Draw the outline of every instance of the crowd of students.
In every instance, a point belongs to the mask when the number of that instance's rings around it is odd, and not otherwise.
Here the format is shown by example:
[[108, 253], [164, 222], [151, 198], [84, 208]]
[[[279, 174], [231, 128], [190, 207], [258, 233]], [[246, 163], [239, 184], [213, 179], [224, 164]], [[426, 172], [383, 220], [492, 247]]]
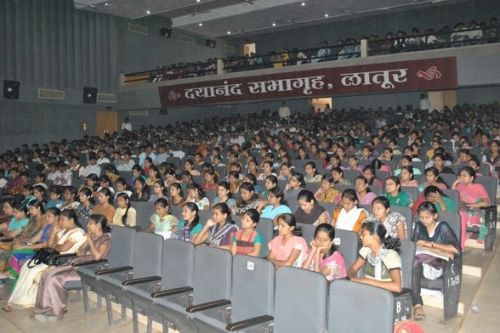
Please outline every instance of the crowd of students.
[[[34, 307], [35, 318], [41, 321], [56, 320], [62, 317], [66, 306], [64, 282], [78, 278], [70, 263], [56, 268], [41, 263], [30, 269], [30, 260], [40, 248], [51, 247], [62, 253], [77, 253], [76, 262], [105, 257], [111, 245], [108, 225], [135, 227], [146, 225], [141, 231], [229, 250], [234, 254], [264, 255], [277, 266], [294, 266], [319, 272], [329, 280], [345, 278], [398, 292], [402, 289], [401, 260], [398, 254], [399, 244], [409, 236], [422, 248], [441, 251], [452, 257], [461, 255], [467, 235], [465, 227], [480, 224], [479, 209], [490, 204], [488, 193], [476, 180], [479, 171], [496, 176], [500, 165], [499, 147], [500, 143], [499, 105], [465, 105], [433, 112], [387, 110], [376, 113], [376, 127], [373, 121], [373, 111], [365, 111], [364, 118], [359, 112], [335, 111], [327, 115], [295, 114], [285, 119], [265, 110], [261, 115], [239, 115], [202, 121], [193, 121], [115, 133], [104, 138], [89, 137], [73, 142], [61, 141], [10, 150], [0, 156], [2, 175], [2, 203], [0, 251], [4, 278], [18, 279], [4, 310], [9, 311], [17, 307]], [[412, 297], [415, 319], [425, 319], [419, 284], [415, 279], [428, 275], [430, 264], [436, 277], [443, 262], [417, 255], [413, 275]], [[335, 231], [341, 229], [358, 233], [362, 245], [356, 262], [349, 268], [334, 243]], [[459, 211], [462, 222], [461, 240], [437, 213], [445, 211]], [[149, 202], [153, 204], [148, 222], [138, 221], [132, 202]], [[272, 223], [275, 230], [274, 237], [267, 245], [257, 230], [258, 223]], [[397, 206], [412, 207], [419, 222], [409, 221], [395, 210]], [[314, 239], [308, 244], [302, 236], [300, 225], [315, 224]], [[454, 202], [442, 192], [447, 187], [459, 192], [459, 202]], [[456, 172], [454, 183], [448, 185], [441, 177]], [[412, 187], [418, 195], [412, 198], [406, 190]], [[210, 217], [201, 219], [201, 211], [211, 211]]]
[[[499, 28], [496, 16], [492, 18], [486, 23], [473, 20], [469, 23], [457, 22], [452, 29], [447, 25], [438, 30], [426, 29], [421, 32], [419, 28], [413, 27], [409, 33], [401, 30], [396, 33], [389, 32], [383, 37], [375, 34], [363, 36], [358, 39], [354, 38], [338, 39], [334, 45], [324, 40], [319, 47], [307, 49], [290, 48], [284, 47], [279, 50], [271, 51], [267, 54], [252, 53], [242, 57], [228, 57], [222, 60], [224, 72], [232, 72], [272, 67], [277, 68], [287, 66], [360, 57], [360, 39], [366, 39], [368, 43], [368, 54], [377, 55], [440, 48], [464, 46], [498, 42], [499, 38]], [[217, 59], [209, 59], [205, 62], [201, 62], [184, 64], [182, 63], [165, 66], [161, 71], [152, 71], [150, 80], [153, 82], [217, 74]]]

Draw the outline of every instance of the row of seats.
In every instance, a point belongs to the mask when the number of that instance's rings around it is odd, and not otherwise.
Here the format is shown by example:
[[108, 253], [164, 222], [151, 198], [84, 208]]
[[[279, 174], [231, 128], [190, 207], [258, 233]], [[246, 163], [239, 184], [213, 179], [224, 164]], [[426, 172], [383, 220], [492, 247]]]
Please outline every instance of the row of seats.
[[227, 251], [205, 246], [195, 247], [190, 243], [177, 240], [165, 240], [155, 234], [137, 233], [131, 229], [113, 226], [112, 234], [113, 244], [106, 267], [96, 262], [83, 265], [77, 268], [82, 280], [85, 308], [88, 312], [88, 288], [106, 298], [109, 324], [115, 323], [111, 303], [115, 301], [122, 305], [122, 319], [125, 319], [125, 308], [130, 307], [133, 312], [134, 332], [138, 332], [137, 313], [148, 315], [148, 332], [153, 320], [163, 323], [165, 329], [172, 325], [182, 332], [218, 332], [237, 331], [267, 332], [272, 328], [276, 332], [392, 332], [394, 319], [394, 295], [382, 289], [343, 280], [329, 284], [320, 273], [289, 267], [275, 269], [271, 262], [264, 259], [240, 255], [234, 257]]

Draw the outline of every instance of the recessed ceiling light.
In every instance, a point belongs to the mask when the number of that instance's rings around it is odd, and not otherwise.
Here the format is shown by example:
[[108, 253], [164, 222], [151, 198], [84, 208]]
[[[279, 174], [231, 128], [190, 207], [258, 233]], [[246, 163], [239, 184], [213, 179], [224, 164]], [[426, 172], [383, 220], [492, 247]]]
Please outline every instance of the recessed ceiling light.
[[227, 34], [230, 35], [231, 33], [231, 31], [227, 31]]
[[324, 14], [325, 19], [326, 18], [330, 17], [329, 16], [328, 13]]
[[276, 23], [273, 22], [272, 25], [274, 28], [276, 25]]
[[106, 6], [106, 7], [110, 5], [107, 1], [106, 3], [105, 1], [104, 6]]
[[200, 0], [196, 0], [197, 3], [200, 3], [202, 1]]
[[151, 13], [151, 11], [149, 9], [144, 12], [148, 15], [152, 14]]
[[199, 22], [201, 23], [198, 23], [198, 26], [201, 27], [203, 26], [203, 23]]
[[303, 2], [301, 4], [302, 7], [306, 6], [306, 4], [307, 3]]

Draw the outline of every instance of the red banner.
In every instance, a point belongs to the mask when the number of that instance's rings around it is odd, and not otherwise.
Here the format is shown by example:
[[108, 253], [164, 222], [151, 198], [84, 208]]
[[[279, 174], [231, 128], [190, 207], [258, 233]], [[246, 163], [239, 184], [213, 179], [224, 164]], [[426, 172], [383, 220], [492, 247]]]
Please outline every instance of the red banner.
[[304, 98], [360, 94], [369, 93], [388, 93], [392, 92], [440, 90], [453, 88], [457, 87], [456, 57], [430, 59], [341, 67], [337, 67], [254, 76], [176, 85], [160, 87], [159, 90], [162, 106], [167, 107], [206, 104], [290, 98]]

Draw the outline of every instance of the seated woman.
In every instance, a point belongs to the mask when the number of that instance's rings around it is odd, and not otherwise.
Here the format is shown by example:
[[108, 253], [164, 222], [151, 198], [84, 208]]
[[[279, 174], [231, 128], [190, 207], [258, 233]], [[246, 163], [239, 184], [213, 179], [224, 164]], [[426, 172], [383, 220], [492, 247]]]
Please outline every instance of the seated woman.
[[366, 178], [369, 186], [376, 186], [380, 188], [383, 186], [383, 181], [376, 177], [374, 168], [372, 165], [368, 165], [363, 168], [363, 170], [362, 175]]
[[[401, 265], [401, 259], [398, 253], [400, 244], [399, 240], [391, 237], [386, 237], [387, 230], [382, 223], [369, 221], [363, 224], [362, 229], [361, 238], [363, 247], [359, 250], [359, 256], [349, 270], [348, 275], [351, 281], [363, 283], [388, 290], [396, 293], [401, 292], [402, 288]], [[359, 270], [362, 270], [364, 277], [360, 278], [356, 277]]]
[[79, 191], [79, 198], [80, 204], [75, 211], [77, 215], [78, 219], [84, 230], [87, 230], [87, 224], [88, 218], [92, 215], [92, 211], [94, 206], [91, 201], [92, 197], [92, 190], [86, 187], [82, 187]]
[[328, 281], [345, 278], [347, 275], [344, 259], [342, 255], [334, 244], [335, 234], [335, 228], [328, 224], [321, 224], [316, 227], [314, 234], [314, 240], [310, 242], [311, 250], [307, 258], [303, 263], [302, 268], [311, 270], [323, 274]]
[[257, 210], [261, 212], [261, 218], [267, 218], [273, 220], [276, 230], [277, 228], [277, 217], [282, 214], [287, 213], [292, 213], [291, 209], [288, 207], [284, 201], [284, 192], [276, 186], [275, 188], [270, 191], [267, 201], [261, 201], [261, 203], [258, 207]]
[[143, 177], [139, 177], [134, 180], [134, 184], [133, 193], [131, 197], [131, 200], [137, 202], [146, 202], [148, 201], [150, 196], [149, 191], [149, 187], [147, 186], [145, 181]]
[[154, 205], [155, 213], [150, 216], [150, 222], [148, 226], [143, 232], [152, 232], [161, 235], [165, 239], [171, 238], [172, 234], [175, 230], [178, 222], [177, 218], [170, 213], [169, 204], [167, 198], [161, 198], [156, 201]]
[[7, 272], [13, 279], [17, 279], [21, 268], [23, 264], [34, 256], [36, 250], [42, 248], [47, 247], [47, 243], [50, 236], [53, 224], [58, 220], [60, 211], [55, 208], [50, 208], [46, 213], [43, 207], [43, 204], [36, 200], [31, 203], [30, 210], [31, 218], [36, 220], [29, 223], [33, 225], [32, 231], [30, 233], [26, 228], [13, 243], [13, 250], [10, 257], [6, 274]]
[[248, 255], [253, 256], [259, 256], [261, 252], [262, 245], [264, 240], [261, 234], [255, 229], [260, 218], [258, 211], [254, 209], [248, 209], [243, 215], [241, 219], [241, 229], [236, 232], [233, 237], [232, 242], [231, 251], [233, 255], [240, 254]]
[[[86, 235], [79, 225], [76, 214], [73, 210], [65, 210], [60, 213], [60, 218], [59, 223], [55, 224], [47, 246], [53, 248], [61, 254], [71, 254], [76, 253], [79, 248], [86, 240]], [[37, 293], [40, 274], [47, 270], [51, 266], [41, 263], [32, 268], [28, 266], [29, 261], [22, 266], [18, 280], [12, 292], [7, 305], [3, 309], [6, 311], [10, 311], [15, 307], [25, 308], [34, 306]]]
[[169, 187], [169, 191], [170, 203], [172, 207], [181, 207], [184, 205], [185, 201], [183, 193], [181, 184], [177, 183], [172, 183]]
[[131, 227], [135, 227], [136, 225], [137, 214], [135, 208], [131, 207], [130, 197], [125, 193], [119, 193], [116, 197], [116, 203], [117, 207], [112, 222], [112, 224]]
[[307, 183], [317, 183], [321, 182], [322, 177], [317, 171], [316, 165], [314, 162], [310, 161], [305, 164], [304, 169], [306, 174], [303, 180]]
[[204, 180], [201, 184], [201, 188], [205, 191], [216, 191], [218, 186], [218, 180], [219, 182], [218, 174], [212, 169], [210, 169], [204, 172]]
[[364, 176], [359, 176], [355, 178], [354, 184], [354, 188], [357, 194], [358, 200], [360, 205], [371, 205], [372, 201], [377, 197], [376, 193], [372, 192], [369, 187], [368, 182]]
[[194, 237], [192, 242], [196, 245], [199, 245], [204, 243], [208, 245], [230, 250], [234, 233], [239, 230], [238, 228], [231, 219], [231, 212], [228, 206], [224, 203], [217, 203], [212, 209], [212, 217], [205, 224], [201, 232]]
[[151, 165], [148, 170], [147, 173], [148, 177], [146, 179], [146, 185], [151, 186], [153, 186], [156, 181], [161, 180], [161, 177], [160, 172], [157, 166], [153, 165]]
[[277, 177], [273, 175], [270, 175], [266, 177], [264, 183], [264, 190], [260, 195], [260, 197], [264, 199], [268, 199], [268, 196], [270, 191], [278, 186], [278, 179]]
[[12, 199], [3, 199], [2, 202], [2, 214], [0, 217], [0, 233], [4, 234], [7, 229], [8, 229], [9, 223], [12, 218], [14, 214], [14, 209], [16, 202]]
[[368, 213], [363, 209], [357, 207], [358, 203], [358, 199], [356, 193], [353, 189], [346, 189], [342, 194], [341, 200], [340, 207], [335, 208], [332, 214], [332, 224], [336, 229], [347, 230], [359, 233], [361, 229], [362, 223], [368, 218]]
[[453, 184], [452, 188], [458, 190], [460, 197], [460, 208], [459, 212], [461, 217], [462, 226], [461, 245], [462, 251], [464, 248], [467, 237], [466, 230], [467, 226], [481, 226], [480, 217], [481, 213], [479, 209], [490, 205], [490, 201], [489, 196], [482, 184], [475, 183], [476, 173], [471, 167], [467, 166], [459, 170], [459, 175], [457, 179]]
[[458, 210], [457, 203], [446, 195], [436, 186], [431, 185], [425, 188], [423, 193], [415, 202], [412, 208], [413, 213], [416, 214], [419, 206], [425, 201], [429, 201], [434, 204], [438, 212], [443, 211], [457, 212]]
[[317, 225], [325, 223], [331, 223], [331, 218], [329, 212], [327, 212], [325, 208], [319, 205], [312, 192], [308, 190], [302, 190], [298, 195], [297, 200], [299, 207], [295, 213], [295, 218], [297, 223], [310, 224]]
[[401, 159], [400, 164], [400, 168], [396, 169], [394, 172], [394, 176], [397, 177], [399, 176], [401, 172], [401, 168], [407, 166], [412, 167], [413, 171], [414, 176], [418, 176], [422, 174], [422, 171], [419, 169], [412, 166], [413, 158], [409, 155], [404, 155]]
[[296, 221], [294, 215], [286, 213], [278, 216], [278, 236], [275, 237], [268, 243], [269, 251], [267, 258], [275, 265], [279, 267], [287, 266], [302, 267], [303, 263], [306, 258], [308, 251], [308, 247], [305, 239], [297, 235], [299, 233], [296, 228]]
[[418, 181], [413, 178], [413, 171], [412, 167], [407, 166], [401, 168], [400, 177], [399, 175], [400, 181], [400, 185], [402, 186], [413, 187], [417, 187], [419, 186]]
[[193, 183], [188, 186], [187, 189], [188, 196], [187, 197], [186, 202], [192, 202], [196, 204], [200, 210], [208, 210], [210, 206], [210, 202], [209, 201], [207, 197], [206, 199], [205, 193], [201, 187], [197, 184]]
[[152, 203], [156, 202], [157, 199], [162, 198], [167, 198], [167, 191], [164, 182], [161, 180], [156, 180], [151, 187], [153, 191], [153, 192], [150, 196], [148, 202]]
[[110, 229], [107, 223], [105, 216], [96, 214], [89, 217], [88, 224], [88, 232], [86, 240], [80, 247], [77, 253], [77, 257], [69, 263], [44, 272], [41, 277], [37, 294], [33, 313], [35, 319], [42, 322], [62, 319], [67, 307], [67, 292], [64, 287], [65, 283], [71, 281], [80, 281], [79, 275], [74, 268], [74, 266], [92, 260], [98, 260], [106, 258], [111, 247], [111, 242]]
[[331, 175], [333, 179], [333, 184], [335, 185], [339, 184], [340, 185], [351, 185], [351, 183], [344, 177], [344, 173], [342, 169], [339, 167], [333, 167], [331, 171]]
[[236, 210], [236, 203], [235, 199], [232, 198], [232, 195], [230, 189], [230, 185], [228, 182], [222, 181], [224, 182], [219, 182], [217, 186], [217, 197], [215, 197], [214, 201], [213, 199], [212, 206], [218, 203], [226, 203], [233, 213], [233, 215]]
[[440, 255], [444, 255], [452, 259], [461, 254], [459, 241], [456, 235], [447, 223], [438, 219], [438, 211], [435, 205], [428, 200], [419, 206], [418, 211], [419, 220], [416, 224], [413, 239], [417, 246], [417, 255], [416, 253], [412, 273], [412, 301], [414, 308], [414, 316], [415, 320], [425, 320], [426, 316], [423, 310], [423, 303], [421, 295], [421, 287], [420, 282], [423, 276], [432, 280], [439, 278], [442, 274], [444, 260], [427, 253], [418, 253], [420, 248], [431, 253], [435, 251]]
[[20, 236], [27, 227], [30, 221], [28, 217], [29, 209], [25, 206], [20, 203], [16, 203], [13, 211], [13, 215], [6, 230], [5, 229], [4, 234], [0, 241], [0, 267], [1, 271], [5, 271], [7, 264], [7, 260], [9, 259], [12, 249], [13, 244], [13, 240], [15, 241], [16, 237]]
[[268, 176], [272, 175], [277, 177], [273, 170], [273, 162], [268, 160], [266, 160], [262, 162], [262, 168], [263, 172], [258, 175], [257, 180], [265, 180]]
[[409, 194], [401, 190], [400, 180], [395, 176], [391, 176], [386, 179], [385, 184], [385, 191], [384, 195], [389, 201], [391, 206], [396, 206], [411, 207], [413, 206], [413, 202]]
[[240, 176], [239, 172], [234, 171], [230, 171], [228, 177], [228, 181], [230, 185], [230, 190], [232, 194], [236, 194], [239, 193], [240, 183]]
[[200, 222], [199, 209], [197, 205], [191, 202], [188, 202], [183, 205], [182, 210], [182, 218], [184, 219], [178, 221], [176, 229], [176, 238], [186, 241], [190, 241], [194, 239], [194, 237], [202, 231], [203, 226]]
[[432, 185], [437, 187], [440, 189], [447, 189], [448, 187], [444, 181], [439, 177], [439, 172], [437, 168], [433, 167], [430, 167], [425, 170], [425, 182], [419, 185], [419, 192], [424, 192], [425, 188]]
[[103, 188], [95, 193], [97, 201], [92, 210], [93, 214], [100, 214], [106, 216], [107, 221], [112, 221], [114, 217], [115, 213], [115, 208], [113, 205], [113, 195], [111, 191], [107, 188]]
[[304, 176], [300, 173], [296, 172], [293, 172], [286, 186], [285, 191], [292, 190], [304, 189], [306, 185], [304, 180]]
[[78, 193], [77, 189], [71, 186], [69, 187], [64, 188], [63, 193], [63, 197], [64, 201], [61, 205], [60, 209], [62, 211], [67, 209], [71, 209], [75, 210], [80, 206], [80, 202], [78, 201], [77, 200]]
[[259, 205], [259, 196], [254, 192], [254, 187], [250, 182], [245, 182], [240, 185], [240, 198], [236, 205], [236, 215], [241, 215], [249, 209], [256, 209]]
[[320, 187], [314, 195], [316, 199], [320, 202], [333, 203], [340, 203], [341, 192], [337, 190], [333, 184], [333, 177], [327, 174], [325, 174], [322, 178]]
[[383, 196], [379, 196], [373, 200], [372, 205], [372, 213], [368, 216], [367, 221], [375, 221], [379, 222], [385, 226], [387, 234], [387, 236], [398, 239], [402, 240], [406, 239], [406, 220], [404, 216], [397, 212], [391, 212], [390, 209], [391, 206], [389, 200]]

